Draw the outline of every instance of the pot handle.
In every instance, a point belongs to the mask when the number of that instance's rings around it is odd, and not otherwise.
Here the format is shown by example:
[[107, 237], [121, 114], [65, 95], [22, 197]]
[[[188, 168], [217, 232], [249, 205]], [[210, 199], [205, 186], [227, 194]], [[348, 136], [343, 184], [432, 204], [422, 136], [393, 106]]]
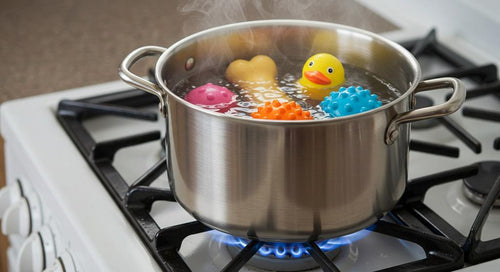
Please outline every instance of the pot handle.
[[159, 101], [159, 110], [165, 118], [167, 113], [165, 101], [166, 99], [166, 94], [157, 84], [136, 75], [130, 71], [131, 66], [135, 64], [139, 60], [144, 57], [148, 56], [159, 55], [166, 51], [167, 49], [162, 47], [154, 46], [143, 46], [133, 51], [125, 57], [120, 66], [118, 73], [121, 79], [127, 83], [137, 88], [141, 89], [154, 95], [158, 97]]
[[446, 77], [444, 78], [432, 79], [420, 82], [415, 89], [414, 93], [431, 90], [449, 87], [453, 88], [453, 92], [451, 98], [443, 104], [436, 105], [429, 107], [413, 110], [396, 115], [390, 122], [386, 131], [385, 140], [386, 144], [390, 145], [398, 138], [399, 134], [397, 129], [399, 124], [448, 115], [458, 110], [464, 102], [466, 94], [465, 85], [459, 80], [456, 78]]

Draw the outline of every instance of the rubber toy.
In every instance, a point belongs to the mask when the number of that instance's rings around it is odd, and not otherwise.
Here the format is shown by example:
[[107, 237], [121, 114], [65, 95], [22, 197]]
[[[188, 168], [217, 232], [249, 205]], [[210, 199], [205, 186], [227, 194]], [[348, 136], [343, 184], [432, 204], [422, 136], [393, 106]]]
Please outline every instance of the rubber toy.
[[333, 55], [325, 53], [319, 53], [309, 58], [304, 65], [302, 71], [302, 76], [298, 81], [298, 83], [309, 98], [316, 100], [321, 100], [326, 96], [337, 86], [345, 81], [344, 69], [340, 61]]
[[357, 87], [351, 86], [347, 88], [341, 87], [338, 92], [331, 92], [329, 96], [325, 97], [323, 101], [320, 103], [320, 107], [327, 113], [332, 117], [338, 117], [350, 115], [367, 111], [381, 106], [382, 102], [378, 100], [378, 96], [375, 94], [371, 94], [370, 90], [361, 88], [360, 86]]
[[249, 61], [240, 59], [231, 62], [226, 71], [225, 76], [228, 81], [234, 84], [238, 84], [240, 88], [248, 91], [252, 98], [252, 100], [258, 104], [263, 104], [267, 101], [271, 101], [277, 99], [286, 101], [291, 100], [285, 93], [279, 90], [276, 77], [277, 75], [277, 68], [275, 62], [270, 57], [263, 55], [257, 55]]
[[226, 112], [234, 101], [235, 103], [235, 94], [228, 89], [227, 88], [210, 83], [208, 83], [192, 90], [185, 96], [185, 100], [193, 104], [201, 106], [205, 106], [211, 109], [216, 109], [222, 112]]
[[281, 103], [281, 102], [277, 100], [273, 100], [272, 102], [267, 101], [264, 106], [258, 107], [258, 111], [251, 113], [251, 117], [258, 119], [288, 120], [304, 120], [313, 119], [309, 111], [304, 111], [301, 106], [295, 103], [294, 101]]

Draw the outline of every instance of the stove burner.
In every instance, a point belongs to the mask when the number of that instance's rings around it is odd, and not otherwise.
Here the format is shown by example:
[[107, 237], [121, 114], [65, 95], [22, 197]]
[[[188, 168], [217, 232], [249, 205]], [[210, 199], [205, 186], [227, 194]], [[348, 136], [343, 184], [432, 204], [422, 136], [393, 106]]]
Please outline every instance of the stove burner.
[[[261, 269], [272, 271], [302, 271], [312, 269], [319, 267], [318, 262], [314, 260], [300, 244], [295, 244], [289, 245], [283, 244], [278, 246], [268, 245], [266, 244], [259, 249], [258, 253], [253, 256], [247, 263], [249, 265]], [[326, 257], [331, 260], [335, 258], [340, 253], [340, 248], [338, 245], [327, 251], [323, 250]], [[233, 258], [236, 256], [241, 249], [240, 246], [232, 246], [228, 245], [227, 247], [230, 254]], [[265, 256], [261, 254], [268, 254]]]
[[[258, 268], [271, 271], [302, 271], [312, 269], [319, 266], [318, 262], [308, 253], [306, 248], [300, 243], [265, 243], [251, 259], [246, 263], [249, 265]], [[339, 254], [341, 244], [335, 239], [331, 239], [320, 242], [317, 242], [318, 247], [322, 250], [327, 258], [331, 260], [335, 258]], [[249, 241], [245, 239], [237, 237], [231, 237], [227, 240], [232, 241], [225, 244], [232, 258], [235, 258], [242, 249], [246, 247]]]
[[[437, 126], [439, 123], [436, 118], [432, 119], [428, 119], [415, 122], [412, 123], [412, 129], [425, 129]], [[416, 102], [415, 109], [421, 109], [419, 108], [429, 107], [434, 105], [434, 101], [429, 97], [424, 95], [415, 95]]]
[[[300, 243], [265, 243], [258, 251], [257, 253], [259, 256], [272, 258], [285, 259], [294, 259], [307, 258], [309, 254], [304, 246]], [[327, 253], [336, 249], [344, 243], [340, 243], [334, 239], [328, 239], [317, 243], [318, 247], [324, 252]], [[242, 249], [250, 242], [246, 239], [237, 237], [232, 237], [230, 242], [226, 242], [228, 246], [237, 248]]]
[[[465, 196], [473, 202], [482, 205], [486, 197], [490, 191], [496, 180], [500, 175], [500, 161], [486, 161], [478, 163], [479, 168], [478, 170], [478, 174], [470, 177], [464, 178], [463, 181], [464, 186], [463, 187]], [[494, 207], [500, 207], [500, 197], [494, 202]]]
[[[261, 269], [273, 271], [302, 271], [317, 268], [319, 264], [308, 251], [304, 243], [265, 242], [259, 249], [255, 255], [246, 264]], [[330, 261], [338, 256], [343, 246], [347, 246], [371, 233], [372, 226], [370, 228], [340, 237], [315, 242], [317, 246]], [[219, 232], [215, 232], [213, 238], [215, 240], [226, 247], [232, 258], [235, 258], [251, 241], [247, 239], [233, 236]]]

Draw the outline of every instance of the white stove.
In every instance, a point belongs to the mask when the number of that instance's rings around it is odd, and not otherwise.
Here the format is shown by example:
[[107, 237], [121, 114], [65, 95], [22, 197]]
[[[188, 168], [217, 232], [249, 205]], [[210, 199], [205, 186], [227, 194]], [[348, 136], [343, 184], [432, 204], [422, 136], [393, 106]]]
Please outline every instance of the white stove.
[[[1, 132], [5, 140], [7, 186], [0, 191], [0, 213], [2, 217], [2, 231], [8, 234], [11, 245], [8, 251], [10, 271], [163, 271], [160, 265], [96, 175], [56, 117], [59, 102], [64, 99], [75, 100], [128, 90], [131, 87], [117, 81], [8, 102], [2, 105], [0, 113]], [[442, 125], [420, 130], [413, 129], [410, 138], [459, 148], [459, 158], [454, 158], [414, 151], [410, 152], [409, 172], [412, 179], [483, 161], [500, 161], [500, 151], [493, 148], [493, 143], [500, 135], [500, 123], [465, 117], [458, 111], [450, 117], [481, 143], [481, 153], [476, 153]], [[427, 34], [432, 26], [425, 22], [437, 22], [438, 40], [461, 55], [465, 55], [478, 65], [493, 63], [500, 66], [499, 36], [483, 37], [482, 30], [472, 34], [457, 31], [449, 21], [436, 21], [431, 12], [419, 12], [432, 5], [431, 0], [407, 9], [426, 16], [419, 20], [409, 14], [394, 12], [404, 9], [398, 1], [364, 1], [360, 1], [400, 25], [402, 30], [383, 34], [397, 41], [421, 38]], [[351, 243], [343, 246], [334, 261], [339, 271], [373, 271], [423, 259], [427, 256], [420, 245], [378, 233], [365, 230], [343, 238]], [[459, 179], [430, 188], [423, 202], [454, 227], [466, 237], [480, 207], [464, 196], [462, 180]], [[230, 260], [232, 255], [223, 242], [232, 239], [213, 230], [188, 236], [183, 241], [178, 253], [192, 271], [221, 271]], [[85, 128], [97, 143], [150, 131], [160, 130], [163, 136], [164, 121], [159, 115], [156, 121], [146, 121], [106, 115], [82, 121]], [[112, 164], [129, 186], [162, 158], [160, 139], [120, 149], [114, 157]], [[153, 204], [150, 214], [160, 229], [194, 221], [176, 202], [158, 201]], [[500, 238], [500, 208], [494, 208], [490, 212], [482, 233], [482, 240]], [[490, 95], [466, 101], [465, 106], [495, 110], [500, 109], [500, 98]], [[468, 10], [468, 18], [482, 18], [467, 22], [467, 26], [475, 23], [489, 27], [500, 26], [498, 19], [480, 14], [492, 8]], [[476, 265], [466, 264], [463, 271], [499, 271], [500, 258]], [[449, 18], [463, 18], [462, 9], [471, 5], [473, 1], [460, 1], [453, 6], [436, 11], [441, 16], [445, 11], [457, 16], [442, 16]], [[423, 65], [424, 76], [430, 76], [447, 68], [439, 64], [430, 64], [427, 68]], [[160, 188], [168, 188], [167, 177], [165, 172], [150, 185]], [[444, 101], [444, 92], [425, 93], [437, 103]], [[239, 271], [263, 271], [251, 266], [245, 266]], [[154, 106], [142, 109], [156, 114], [158, 108]], [[484, 1], [483, 5], [497, 5], [492, 1]], [[394, 222], [394, 218], [387, 216], [384, 220]], [[462, 21], [453, 19], [454, 24], [461, 25]], [[477, 84], [470, 81], [467, 85], [472, 88]], [[306, 271], [322, 271], [319, 267]]]

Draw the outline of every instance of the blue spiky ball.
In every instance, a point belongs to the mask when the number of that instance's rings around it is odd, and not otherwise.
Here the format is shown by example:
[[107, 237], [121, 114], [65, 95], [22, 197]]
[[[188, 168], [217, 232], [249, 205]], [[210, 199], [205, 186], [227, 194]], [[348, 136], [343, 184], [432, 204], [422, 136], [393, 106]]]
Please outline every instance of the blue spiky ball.
[[342, 87], [336, 92], [331, 92], [329, 96], [325, 97], [323, 101], [320, 104], [321, 109], [332, 117], [340, 117], [364, 112], [381, 106], [382, 102], [378, 100], [378, 96], [375, 94], [371, 94], [370, 89], [364, 89], [360, 86], [356, 87], [350, 85], [348, 88]]

